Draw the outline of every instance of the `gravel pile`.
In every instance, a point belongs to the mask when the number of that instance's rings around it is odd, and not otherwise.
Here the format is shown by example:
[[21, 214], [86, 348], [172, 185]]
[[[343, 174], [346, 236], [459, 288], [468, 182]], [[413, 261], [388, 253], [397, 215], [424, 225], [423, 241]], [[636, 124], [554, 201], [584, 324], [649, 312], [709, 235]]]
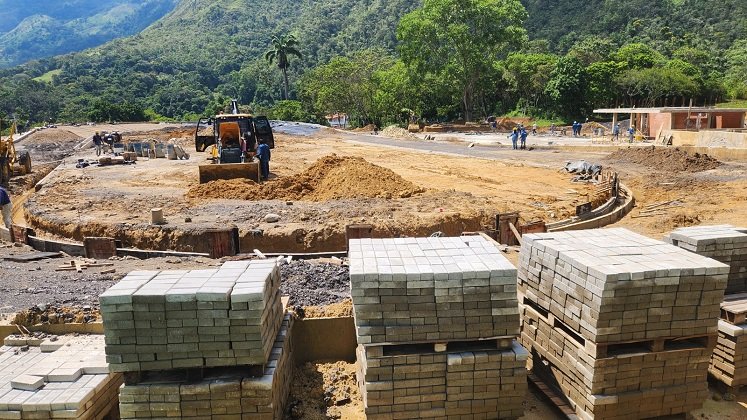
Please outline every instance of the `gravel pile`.
[[295, 260], [281, 266], [281, 294], [290, 296], [289, 304], [293, 306], [314, 306], [327, 305], [341, 302], [350, 297], [349, 271], [347, 266], [325, 263], [318, 263], [299, 260]]

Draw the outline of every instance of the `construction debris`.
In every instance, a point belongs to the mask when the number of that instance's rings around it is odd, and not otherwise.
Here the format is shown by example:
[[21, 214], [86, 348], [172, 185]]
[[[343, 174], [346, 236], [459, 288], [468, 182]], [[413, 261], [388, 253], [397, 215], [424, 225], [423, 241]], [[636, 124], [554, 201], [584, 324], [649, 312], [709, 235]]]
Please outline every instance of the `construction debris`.
[[108, 267], [115, 265], [112, 263], [99, 263], [94, 259], [88, 259], [84, 258], [82, 259], [72, 260], [65, 264], [59, 265], [56, 271], [76, 271], [80, 273], [84, 270], [90, 268]]

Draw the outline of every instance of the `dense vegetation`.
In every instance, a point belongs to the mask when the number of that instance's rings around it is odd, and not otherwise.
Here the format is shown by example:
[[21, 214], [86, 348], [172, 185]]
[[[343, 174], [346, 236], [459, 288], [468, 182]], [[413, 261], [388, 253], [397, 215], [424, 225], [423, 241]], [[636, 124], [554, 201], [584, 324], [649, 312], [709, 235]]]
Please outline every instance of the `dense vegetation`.
[[143, 1], [121, 0], [42, 0], [22, 2], [17, 0], [0, 0], [0, 67], [14, 66], [33, 59], [42, 58], [81, 50], [100, 45], [114, 38], [136, 34], [174, 8], [177, 0], [147, 0]]
[[[0, 72], [0, 111], [35, 121], [127, 120], [147, 118], [192, 118], [217, 111], [232, 97], [277, 117], [317, 120], [328, 112], [349, 112], [359, 123], [403, 121], [415, 115], [430, 119], [462, 118], [479, 119], [488, 115], [515, 112], [570, 119], [588, 116], [594, 107], [628, 104], [637, 106], [687, 103], [691, 97], [698, 105], [728, 98], [747, 98], [747, 1], [661, 0], [614, 2], [610, 0], [462, 0], [426, 0], [422, 2], [374, 0], [182, 0], [171, 13], [133, 37], [115, 40], [92, 50], [33, 62]], [[284, 73], [264, 59], [273, 37], [294, 34], [301, 57], [290, 56], [287, 69], [290, 101], [283, 100]]]

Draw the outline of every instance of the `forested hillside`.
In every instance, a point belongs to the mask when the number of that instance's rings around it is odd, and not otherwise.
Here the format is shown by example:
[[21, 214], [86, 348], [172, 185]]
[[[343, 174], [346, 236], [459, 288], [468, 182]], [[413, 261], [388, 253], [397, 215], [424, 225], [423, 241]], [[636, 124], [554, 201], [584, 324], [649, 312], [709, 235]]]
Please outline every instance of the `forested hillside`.
[[41, 0], [24, 2], [16, 0], [0, 0], [0, 67], [6, 67], [20, 64], [33, 59], [42, 58], [81, 50], [100, 45], [112, 39], [137, 33], [172, 10], [178, 0], [148, 0], [144, 1], [122, 0]]
[[[747, 95], [747, 3], [742, 0], [632, 0], [624, 2], [605, 0], [522, 0], [526, 13], [513, 9], [516, 0], [426, 0], [432, 6], [446, 5], [445, 17], [473, 8], [479, 12], [460, 21], [443, 20], [444, 30], [481, 22], [480, 13], [498, 21], [498, 26], [484, 26], [500, 33], [502, 25], [524, 25], [524, 35], [513, 32], [510, 48], [499, 39], [484, 44], [491, 55], [470, 70], [469, 79], [451, 67], [433, 67], [440, 57], [426, 58], [433, 46], [410, 41], [423, 34], [414, 28], [403, 28], [400, 19], [423, 4], [404, 0], [181, 0], [171, 12], [138, 34], [87, 51], [36, 61], [0, 72], [0, 110], [33, 121], [102, 119], [189, 118], [221, 108], [231, 96], [260, 109], [287, 112], [294, 118], [314, 118], [331, 111], [345, 110], [362, 120], [382, 121], [400, 118], [404, 109], [428, 118], [479, 117], [518, 110], [538, 115], [569, 118], [586, 114], [594, 106], [634, 103], [640, 105], [680, 101], [690, 97], [701, 103]], [[282, 96], [282, 73], [263, 58], [273, 36], [294, 33], [303, 58], [290, 60], [290, 96], [301, 102], [278, 104]], [[491, 10], [506, 6], [512, 9], [510, 23]], [[342, 96], [353, 91], [363, 92], [354, 104]], [[76, 0], [72, 3], [110, 4], [116, 1]], [[335, 87], [320, 83], [342, 74]], [[40, 18], [17, 15], [28, 25]], [[55, 20], [65, 19], [50, 9], [46, 13]]]

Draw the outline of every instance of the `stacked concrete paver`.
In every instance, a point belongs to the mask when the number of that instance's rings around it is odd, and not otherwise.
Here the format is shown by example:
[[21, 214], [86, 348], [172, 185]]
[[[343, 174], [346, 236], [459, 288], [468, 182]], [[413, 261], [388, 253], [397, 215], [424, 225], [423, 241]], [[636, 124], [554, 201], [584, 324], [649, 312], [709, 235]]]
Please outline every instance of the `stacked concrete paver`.
[[[203, 419], [221, 417], [268, 419], [279, 418], [287, 397], [292, 369], [290, 331], [291, 318], [284, 315], [279, 293], [280, 275], [275, 261], [228, 262], [218, 269], [162, 272], [134, 271], [100, 297], [107, 343], [106, 351], [111, 370], [136, 375], [120, 390], [120, 411], [123, 419], [146, 419], [168, 417]], [[196, 370], [200, 373], [200, 380], [188, 380], [185, 375]]]
[[714, 259], [730, 266], [730, 268], [726, 294], [747, 292], [747, 228], [739, 228], [729, 225], [719, 225], [717, 226], [697, 226], [677, 229], [668, 235], [664, 240], [677, 246], [700, 255]]
[[45, 342], [32, 344], [27, 350], [21, 350], [20, 344], [0, 346], [0, 419], [70, 419], [91, 420], [103, 418], [116, 407], [118, 390], [122, 382], [122, 375], [108, 372], [107, 364], [105, 360], [103, 336], [79, 336], [75, 337], [62, 337], [54, 343]]
[[668, 242], [694, 253], [721, 261], [730, 267], [725, 299], [721, 306], [721, 318], [718, 325], [718, 340], [710, 361], [709, 372], [716, 378], [734, 390], [747, 384], [747, 320], [745, 314], [747, 314], [747, 228], [740, 228], [729, 225], [720, 225], [716, 226], [698, 226], [676, 229], [665, 238]]
[[616, 419], [642, 418], [684, 413], [700, 406], [708, 395], [706, 378], [709, 357], [715, 343], [716, 323], [729, 269], [717, 261], [690, 253], [676, 247], [621, 229], [598, 230], [527, 235], [523, 237], [518, 278], [519, 292], [522, 303], [522, 342], [531, 352], [529, 368], [558, 386], [568, 398], [581, 418]]
[[517, 418], [523, 414], [522, 404], [527, 387], [525, 363], [528, 355], [522, 347], [514, 342], [519, 330], [518, 306], [516, 298], [516, 270], [490, 241], [478, 236], [455, 238], [362, 239], [349, 241], [351, 287], [358, 341], [359, 380], [368, 419], [440, 418], [459, 419], [482, 418]]

